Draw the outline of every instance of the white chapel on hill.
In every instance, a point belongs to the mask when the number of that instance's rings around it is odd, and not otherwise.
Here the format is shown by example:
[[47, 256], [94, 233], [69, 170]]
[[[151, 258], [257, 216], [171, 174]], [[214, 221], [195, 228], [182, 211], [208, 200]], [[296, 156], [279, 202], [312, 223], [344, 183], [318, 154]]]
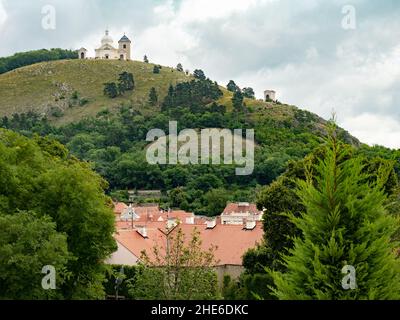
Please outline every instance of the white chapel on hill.
[[[105, 30], [105, 34], [101, 40], [101, 46], [97, 49], [95, 49], [95, 58], [98, 59], [124, 60], [131, 60], [131, 41], [125, 34], [118, 42], [118, 48], [114, 47], [114, 42], [112, 38], [109, 34], [109, 30]], [[79, 55], [79, 59], [87, 59], [87, 51], [84, 47], [78, 50]]]

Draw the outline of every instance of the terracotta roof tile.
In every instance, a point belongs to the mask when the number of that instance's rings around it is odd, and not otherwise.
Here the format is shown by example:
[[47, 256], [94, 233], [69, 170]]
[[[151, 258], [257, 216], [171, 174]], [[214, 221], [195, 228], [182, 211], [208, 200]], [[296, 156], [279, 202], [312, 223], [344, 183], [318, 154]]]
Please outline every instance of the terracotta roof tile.
[[263, 212], [259, 210], [258, 211], [256, 204], [253, 204], [249, 203], [248, 205], [244, 205], [244, 203], [228, 203], [226, 207], [223, 212], [223, 215], [230, 215], [233, 213], [244, 213], [248, 212], [251, 214], [260, 214]]
[[[208, 229], [202, 224], [198, 224], [192, 225], [183, 223], [176, 228], [182, 228], [188, 242], [195, 227], [200, 231], [200, 236], [202, 240], [202, 246], [203, 250], [207, 250], [212, 246], [216, 246], [215, 258], [219, 262], [218, 265], [242, 265], [242, 256], [247, 250], [254, 247], [262, 241], [263, 235], [262, 224], [259, 222], [254, 230], [244, 230], [242, 225], [223, 225], [219, 224], [213, 229]], [[137, 257], [140, 258], [141, 253], [144, 249], [152, 259], [152, 249], [155, 244], [165, 249], [166, 238], [162, 231], [166, 223], [152, 222], [147, 224], [147, 229], [148, 239], [143, 238], [136, 230], [120, 230], [115, 236], [116, 240], [118, 241], [129, 250]]]
[[124, 210], [128, 208], [128, 206], [124, 203], [120, 202], [116, 202], [115, 204], [114, 202], [114, 213], [117, 214], [122, 214]]

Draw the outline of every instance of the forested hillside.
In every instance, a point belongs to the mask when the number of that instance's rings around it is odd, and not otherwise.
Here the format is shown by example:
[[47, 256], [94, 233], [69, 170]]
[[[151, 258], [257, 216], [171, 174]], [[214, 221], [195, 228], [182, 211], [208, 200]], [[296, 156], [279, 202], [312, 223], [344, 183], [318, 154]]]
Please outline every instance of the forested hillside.
[[[0, 122], [1, 126], [30, 136], [34, 134], [47, 135], [66, 145], [72, 154], [83, 160], [91, 162], [95, 170], [109, 182], [108, 192], [116, 199], [127, 201], [127, 190], [147, 189], [162, 190], [164, 195], [163, 199], [148, 199], [148, 201], [160, 201], [162, 206], [178, 207], [198, 214], [213, 215], [219, 214], [227, 201], [254, 201], [257, 189], [274, 181], [285, 169], [290, 161], [301, 159], [318, 146], [325, 133], [326, 121], [314, 114], [277, 102], [264, 102], [242, 94], [238, 91], [232, 92], [212, 81], [200, 70], [189, 76], [179, 70], [163, 67], [155, 72], [155, 65], [139, 62], [111, 61], [87, 61], [76, 60], [44, 63], [16, 70], [0, 77], [0, 83], [13, 84], [14, 107], [10, 109], [7, 103], [13, 97], [4, 88], [0, 89], [6, 93], [0, 109], [4, 116]], [[253, 175], [239, 177], [235, 173], [236, 165], [149, 165], [145, 157], [148, 144], [145, 140], [148, 131], [157, 127], [167, 132], [171, 120], [177, 121], [179, 130], [190, 128], [198, 130], [203, 128], [254, 129], [256, 146]], [[112, 99], [102, 92], [105, 87], [103, 79], [117, 82], [123, 72], [132, 75], [132, 88]], [[41, 102], [58, 92], [57, 86], [51, 85], [57, 80], [62, 81], [64, 88], [69, 88], [64, 95], [61, 103], [55, 97], [46, 114]], [[340, 129], [341, 139], [358, 147], [359, 141]], [[31, 103], [31, 108], [27, 108], [23, 101]], [[42, 94], [35, 94], [35, 86]]]

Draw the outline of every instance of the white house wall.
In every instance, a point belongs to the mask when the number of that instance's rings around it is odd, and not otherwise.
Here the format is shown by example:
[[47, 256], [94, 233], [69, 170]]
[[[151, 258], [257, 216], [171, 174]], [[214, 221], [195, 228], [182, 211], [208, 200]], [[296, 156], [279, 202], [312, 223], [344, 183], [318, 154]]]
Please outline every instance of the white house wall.
[[134, 254], [121, 244], [117, 241], [118, 250], [112, 254], [110, 258], [106, 260], [106, 264], [118, 265], [122, 265], [133, 266], [138, 264], [138, 260], [139, 260]]

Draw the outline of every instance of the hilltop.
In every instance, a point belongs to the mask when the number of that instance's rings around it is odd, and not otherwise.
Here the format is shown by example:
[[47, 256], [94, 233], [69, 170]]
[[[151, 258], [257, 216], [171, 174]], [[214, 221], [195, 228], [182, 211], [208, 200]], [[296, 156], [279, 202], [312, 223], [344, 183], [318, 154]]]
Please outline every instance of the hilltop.
[[[190, 76], [168, 67], [162, 67], [160, 74], [153, 74], [154, 64], [135, 61], [103, 60], [76, 60], [47, 61], [16, 69], [7, 73], [0, 75], [0, 116], [9, 116], [15, 113], [22, 113], [33, 111], [40, 114], [44, 113], [49, 115], [51, 108], [57, 107], [63, 111], [64, 115], [61, 119], [52, 119], [60, 124], [74, 122], [88, 116], [94, 116], [105, 107], [112, 109], [111, 110], [124, 104], [130, 104], [145, 112], [150, 88], [155, 87], [160, 97], [166, 95], [169, 85], [190, 80]], [[126, 71], [134, 74], [137, 89], [132, 93], [127, 93], [123, 96], [112, 100], [103, 95], [104, 83], [117, 80], [119, 74]], [[85, 100], [85, 106], [73, 108], [69, 107], [69, 101], [75, 91]]]
[[[43, 62], [16, 69], [4, 74], [0, 74], [0, 116], [10, 116], [16, 113], [20, 114], [32, 111], [42, 115], [46, 115], [53, 124], [60, 125], [76, 122], [87, 117], [95, 117], [98, 113], [106, 108], [114, 113], [120, 106], [128, 106], [146, 115], [151, 115], [159, 112], [159, 108], [149, 106], [148, 101], [149, 90], [153, 87], [157, 90], [160, 102], [166, 96], [169, 86], [179, 83], [191, 81], [194, 77], [169, 67], [162, 67], [159, 74], [153, 74], [154, 64], [135, 61], [103, 60], [66, 60]], [[251, 116], [257, 119], [265, 116], [280, 122], [289, 121], [296, 125], [296, 114], [300, 110], [293, 106], [255, 100], [245, 98], [246, 105], [252, 112]], [[124, 70], [134, 75], [136, 88], [133, 92], [128, 92], [114, 100], [103, 95], [104, 82], [115, 81]], [[220, 86], [223, 96], [218, 99], [218, 103], [225, 105], [228, 111], [232, 110], [232, 93]], [[313, 130], [319, 131], [324, 127], [325, 121], [317, 116], [307, 112]], [[84, 103], [80, 106], [71, 106], [71, 98], [76, 92]], [[52, 112], [55, 108], [62, 111], [62, 116], [53, 117]], [[359, 143], [355, 139], [351, 139], [355, 144]]]

